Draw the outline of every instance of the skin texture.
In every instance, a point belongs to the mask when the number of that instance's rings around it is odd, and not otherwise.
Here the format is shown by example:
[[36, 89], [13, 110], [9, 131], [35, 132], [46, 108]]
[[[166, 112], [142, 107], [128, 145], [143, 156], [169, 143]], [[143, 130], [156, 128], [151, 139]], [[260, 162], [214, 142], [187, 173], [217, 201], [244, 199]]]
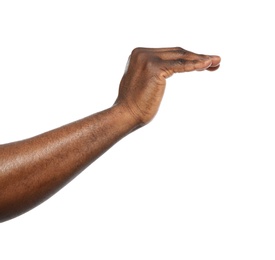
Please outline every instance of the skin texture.
[[31, 209], [47, 199], [69, 182], [113, 145], [126, 135], [150, 122], [157, 112], [163, 96], [167, 78], [179, 72], [201, 71], [205, 70], [214, 71], [220, 66], [220, 56], [201, 55], [190, 52], [178, 47], [174, 48], [158, 48], [154, 49], [144, 48], [135, 48], [129, 58], [125, 73], [120, 84], [118, 96], [113, 106], [105, 110], [59, 128], [22, 141], [0, 145], [0, 223], [13, 218]]

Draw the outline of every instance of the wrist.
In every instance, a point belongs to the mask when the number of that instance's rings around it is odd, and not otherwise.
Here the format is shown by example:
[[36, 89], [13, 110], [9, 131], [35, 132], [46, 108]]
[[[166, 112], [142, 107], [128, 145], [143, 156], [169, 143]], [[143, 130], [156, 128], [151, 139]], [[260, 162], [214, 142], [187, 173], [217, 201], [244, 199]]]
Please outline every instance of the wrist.
[[111, 108], [111, 109], [114, 113], [115, 117], [120, 121], [118, 122], [131, 130], [129, 131], [133, 131], [143, 126], [143, 125], [140, 121], [132, 112], [127, 105], [128, 104], [115, 103]]

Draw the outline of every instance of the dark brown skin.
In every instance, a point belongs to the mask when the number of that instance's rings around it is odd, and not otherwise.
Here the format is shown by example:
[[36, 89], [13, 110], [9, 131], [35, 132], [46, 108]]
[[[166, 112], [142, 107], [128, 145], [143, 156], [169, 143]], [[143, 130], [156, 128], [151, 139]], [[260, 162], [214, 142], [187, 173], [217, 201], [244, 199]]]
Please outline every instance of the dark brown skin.
[[178, 72], [200, 71], [207, 70], [213, 71], [219, 67], [221, 57], [196, 54], [177, 47], [178, 48], [159, 48], [155, 49], [141, 48], [134, 49], [129, 59], [125, 73], [121, 81], [118, 96], [114, 105], [105, 110], [59, 128], [29, 139], [8, 144], [0, 145], [0, 223], [13, 218], [31, 209], [47, 199], [69, 182], [119, 140], [133, 131], [151, 121], [157, 112], [164, 93], [167, 78]]

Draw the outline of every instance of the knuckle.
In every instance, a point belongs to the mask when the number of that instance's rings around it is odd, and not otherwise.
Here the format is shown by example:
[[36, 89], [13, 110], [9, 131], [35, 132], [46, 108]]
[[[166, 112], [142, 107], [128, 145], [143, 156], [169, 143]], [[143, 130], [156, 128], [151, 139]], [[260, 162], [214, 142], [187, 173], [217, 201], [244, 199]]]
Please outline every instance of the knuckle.
[[176, 52], [180, 54], [186, 54], [187, 52], [187, 50], [186, 50], [181, 47], [175, 47], [175, 52]]
[[186, 60], [184, 59], [179, 59], [175, 61], [177, 64], [177, 65], [181, 66], [185, 64], [186, 64]]
[[134, 48], [132, 51], [132, 55], [136, 55], [141, 52], [141, 50], [144, 48], [138, 47]]
[[147, 50], [146, 52], [146, 48], [140, 47], [136, 47], [136, 48], [132, 50], [131, 56], [135, 57], [138, 56], [146, 56]]
[[132, 52], [131, 56], [134, 60], [135, 59], [136, 62], [140, 62], [144, 60], [146, 60], [147, 55], [145, 51], [144, 52], [144, 48], [138, 47], [139, 48], [135, 48]]
[[131, 57], [135, 63], [142, 65], [143, 63], [143, 68], [150, 69], [154, 67], [155, 67], [159, 60], [159, 58], [153, 53], [149, 51], [145, 48], [142, 48], [138, 47], [133, 50], [132, 53]]
[[183, 51], [184, 49], [181, 47], [175, 47], [175, 50], [179, 51]]

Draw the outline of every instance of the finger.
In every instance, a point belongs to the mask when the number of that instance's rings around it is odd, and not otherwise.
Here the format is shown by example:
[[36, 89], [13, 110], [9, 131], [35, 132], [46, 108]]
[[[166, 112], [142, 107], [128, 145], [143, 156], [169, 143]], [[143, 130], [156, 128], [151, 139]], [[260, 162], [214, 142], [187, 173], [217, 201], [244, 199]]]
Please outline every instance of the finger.
[[195, 60], [207, 58], [210, 57], [207, 55], [194, 53], [179, 47], [175, 47], [177, 48], [170, 48], [166, 49], [164, 48], [155, 52], [155, 55], [164, 60], [172, 60], [181, 59], [190, 60]]
[[191, 52], [180, 47], [160, 48], [144, 48], [140, 47], [133, 50], [132, 55], [144, 53], [147, 53], [151, 55], [149, 56], [154, 56], [164, 60], [183, 59], [192, 60], [199, 59], [207, 56], [208, 55], [198, 54]]
[[221, 58], [218, 56], [214, 55], [210, 55], [198, 54], [184, 49], [180, 47], [160, 48], [143, 48], [139, 47], [139, 48], [134, 49], [132, 54], [135, 53], [135, 54], [146, 53], [150, 53], [152, 55], [156, 56], [161, 59], [164, 60], [170, 60], [185, 59], [190, 61], [195, 60], [193, 61], [200, 59], [208, 59], [209, 57], [212, 59], [212, 63], [211, 67], [216, 67], [220, 62]]
[[172, 47], [156, 48], [150, 48], [138, 47], [133, 50], [134, 52], [138, 51], [136, 52], [151, 52], [158, 53], [165, 52], [182, 51], [186, 51], [183, 48], [179, 47]]
[[168, 77], [172, 75], [174, 73], [186, 72], [197, 71], [201, 71], [206, 69], [210, 67], [212, 63], [210, 57], [205, 57], [203, 58], [194, 60], [190, 60], [180, 59], [176, 60], [162, 61], [162, 65], [161, 67], [163, 72], [163, 76], [167, 78]]
[[[168, 61], [168, 60], [180, 60], [193, 61], [190, 63], [186, 63], [184, 71], [194, 71], [192, 70], [202, 71], [206, 69], [209, 71], [213, 71], [218, 70], [221, 59], [219, 56], [214, 55], [210, 55], [198, 54], [188, 51], [185, 50], [181, 48], [176, 48], [172, 49], [164, 49], [163, 51], [159, 51], [157, 54], [158, 58]], [[200, 61], [205, 61], [210, 59], [211, 61], [210, 65], [207, 61], [206, 65], [201, 62], [197, 62]], [[182, 63], [184, 63], [182, 61], [178, 62], [178, 61], [175, 62]], [[208, 66], [210, 67], [205, 67]]]

